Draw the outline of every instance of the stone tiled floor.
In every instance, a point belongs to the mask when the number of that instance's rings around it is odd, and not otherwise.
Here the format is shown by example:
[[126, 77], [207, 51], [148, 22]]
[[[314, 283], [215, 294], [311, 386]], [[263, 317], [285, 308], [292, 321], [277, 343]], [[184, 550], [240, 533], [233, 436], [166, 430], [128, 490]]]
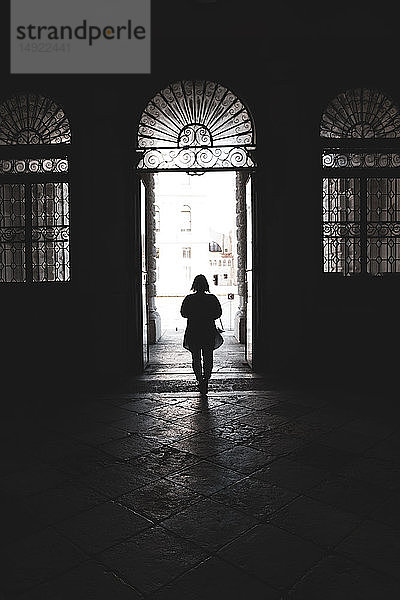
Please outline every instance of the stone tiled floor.
[[0, 598], [27, 600], [200, 600], [229, 599], [362, 600], [400, 597], [399, 497], [400, 493], [399, 426], [394, 414], [383, 409], [378, 397], [374, 405], [348, 393], [326, 390], [285, 389], [252, 375], [243, 364], [243, 349], [228, 338], [223, 353], [216, 360], [216, 373], [206, 398], [199, 397], [188, 368], [188, 355], [167, 343], [144, 376], [124, 390], [84, 400], [54, 403], [39, 414], [15, 414], [5, 422], [0, 462], [2, 569]]

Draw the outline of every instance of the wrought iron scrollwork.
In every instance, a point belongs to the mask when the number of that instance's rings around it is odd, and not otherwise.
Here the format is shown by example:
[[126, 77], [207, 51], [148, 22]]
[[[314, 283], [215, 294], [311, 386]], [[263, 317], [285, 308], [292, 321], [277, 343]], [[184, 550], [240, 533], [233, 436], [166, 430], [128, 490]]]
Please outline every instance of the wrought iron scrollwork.
[[388, 152], [366, 152], [362, 150], [354, 152], [346, 152], [326, 150], [322, 155], [322, 166], [325, 168], [333, 168], [337, 169], [342, 168], [396, 168], [400, 167], [400, 153]]
[[61, 158], [45, 158], [33, 159], [29, 158], [25, 159], [12, 159], [0, 160], [0, 174], [31, 174], [54, 173], [67, 173], [69, 169], [69, 162], [67, 157]]
[[181, 81], [173, 84], [161, 91], [151, 100], [142, 114], [138, 130], [137, 147], [139, 156], [137, 168], [143, 170], [189, 169], [193, 171], [210, 168], [235, 169], [254, 167], [255, 163], [253, 155], [255, 142], [254, 128], [249, 113], [240, 100], [230, 91], [222, 85], [208, 81]]
[[356, 138], [360, 139], [383, 138], [400, 138], [400, 116], [399, 109], [389, 97], [376, 89], [358, 88], [347, 90], [334, 98], [327, 106], [322, 116], [320, 130], [321, 137], [328, 138]]
[[28, 145], [71, 143], [71, 132], [69, 122], [61, 107], [51, 99], [37, 94], [28, 93], [14, 95], [0, 105], [0, 145]]
[[231, 147], [217, 148], [210, 147], [206, 148], [173, 148], [151, 149], [145, 152], [138, 162], [138, 169], [164, 170], [171, 169], [188, 169], [227, 168], [248, 168], [256, 166], [248, 149], [244, 148]]

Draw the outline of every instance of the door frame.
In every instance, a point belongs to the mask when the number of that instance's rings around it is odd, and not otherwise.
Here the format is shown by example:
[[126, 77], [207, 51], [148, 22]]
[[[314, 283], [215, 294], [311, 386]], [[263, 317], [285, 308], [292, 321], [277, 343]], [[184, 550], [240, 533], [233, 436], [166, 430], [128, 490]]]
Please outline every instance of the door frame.
[[[146, 192], [144, 205], [142, 203], [142, 195], [141, 186], [146, 187], [145, 173], [154, 174], [167, 171], [149, 171], [143, 172], [136, 170], [135, 200], [132, 213], [133, 225], [131, 229], [134, 233], [130, 245], [132, 256], [133, 273], [131, 289], [131, 305], [133, 309], [132, 338], [136, 338], [134, 343], [135, 349], [130, 344], [131, 354], [139, 369], [139, 373], [144, 373], [146, 362], [142, 349], [144, 344], [143, 335], [144, 330], [142, 280], [143, 273], [142, 266], [142, 206], [145, 207], [145, 229], [147, 225], [146, 220], [148, 196]], [[247, 169], [251, 183], [252, 239], [252, 286], [251, 290], [252, 304], [252, 343], [253, 351], [250, 366], [255, 373], [258, 369], [260, 364], [259, 348], [260, 344], [260, 316], [259, 312], [261, 293], [261, 282], [259, 276], [260, 261], [258, 211], [257, 202], [257, 178], [255, 169]], [[246, 303], [246, 320], [247, 318], [247, 301]], [[246, 322], [246, 339], [247, 337], [247, 320]], [[146, 261], [147, 259], [147, 243], [146, 245]], [[247, 232], [246, 234], [246, 249], [247, 247]], [[245, 339], [245, 349], [248, 343]], [[212, 172], [212, 168], [205, 170]], [[146, 305], [148, 296], [146, 292]], [[147, 344], [147, 357], [149, 347]], [[221, 169], [231, 171], [232, 169]], [[240, 169], [235, 172], [244, 171]], [[246, 203], [244, 198], [244, 207]]]

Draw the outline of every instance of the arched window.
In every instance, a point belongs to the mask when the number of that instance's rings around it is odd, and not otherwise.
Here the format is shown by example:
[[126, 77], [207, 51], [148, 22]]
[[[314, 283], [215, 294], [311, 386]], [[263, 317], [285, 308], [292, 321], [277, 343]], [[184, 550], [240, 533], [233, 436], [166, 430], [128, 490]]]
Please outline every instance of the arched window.
[[349, 275], [364, 273], [374, 275], [400, 272], [400, 111], [390, 98], [381, 92], [373, 89], [358, 88], [348, 90], [335, 97], [326, 108], [322, 116], [320, 127], [322, 150], [322, 218], [323, 234], [323, 268], [325, 272]]
[[209, 252], [222, 252], [222, 248], [221, 247], [217, 242], [213, 241], [211, 242], [209, 242]]
[[192, 224], [191, 219], [191, 209], [189, 205], [184, 205], [181, 210], [181, 231], [190, 232]]
[[154, 171], [165, 170], [185, 170], [192, 172], [213, 168], [236, 169], [254, 167], [255, 136], [252, 121], [248, 111], [235, 94], [220, 84], [204, 80], [200, 81], [179, 81], [170, 85], [155, 96], [148, 104], [142, 114], [138, 130], [137, 147], [139, 156], [138, 169]]
[[160, 231], [160, 209], [158, 205], [156, 205], [154, 206], [155, 214], [155, 231], [158, 232]]
[[60, 106], [50, 99], [38, 94], [22, 93], [10, 97], [0, 105], [0, 282], [62, 282], [70, 280], [69, 245], [69, 168], [71, 135], [69, 122]]

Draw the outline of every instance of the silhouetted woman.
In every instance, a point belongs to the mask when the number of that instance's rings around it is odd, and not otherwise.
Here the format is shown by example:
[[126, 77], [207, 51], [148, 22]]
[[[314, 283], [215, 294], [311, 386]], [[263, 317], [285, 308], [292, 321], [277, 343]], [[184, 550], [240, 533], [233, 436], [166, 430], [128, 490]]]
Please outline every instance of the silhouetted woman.
[[[187, 295], [184, 299], [181, 308], [181, 315], [188, 320], [183, 342], [183, 346], [191, 352], [193, 368], [201, 393], [207, 393], [208, 389], [208, 382], [211, 376], [213, 365], [213, 350], [221, 345], [222, 341], [221, 336], [217, 332], [215, 324], [215, 320], [221, 316], [222, 312], [221, 306], [217, 297], [213, 294], [209, 293], [209, 285], [205, 276], [199, 273], [194, 279], [191, 289], [194, 293]], [[216, 342], [216, 336], [220, 338]]]

